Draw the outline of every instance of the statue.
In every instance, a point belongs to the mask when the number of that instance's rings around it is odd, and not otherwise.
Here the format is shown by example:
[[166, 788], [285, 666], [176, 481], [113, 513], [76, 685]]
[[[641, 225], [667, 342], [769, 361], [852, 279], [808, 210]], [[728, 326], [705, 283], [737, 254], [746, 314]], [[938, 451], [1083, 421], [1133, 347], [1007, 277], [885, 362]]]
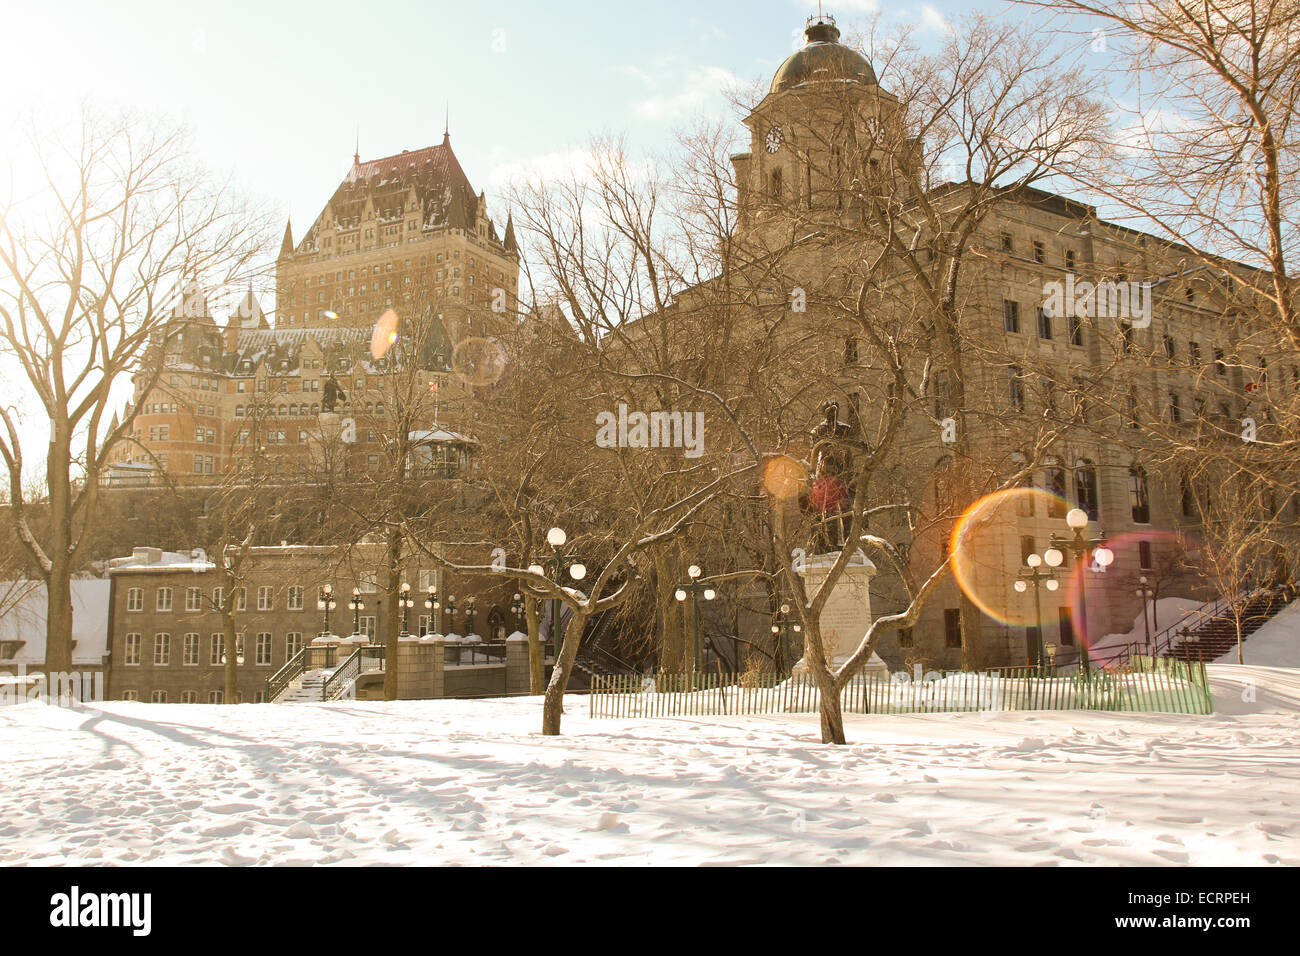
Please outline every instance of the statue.
[[845, 507], [851, 498], [848, 482], [851, 478], [855, 454], [865, 452], [868, 448], [859, 435], [859, 428], [854, 424], [838, 421], [838, 403], [826, 402], [822, 407], [824, 418], [811, 432], [813, 474], [811, 488], [806, 498], [807, 510], [814, 510], [822, 516], [820, 528], [814, 540], [815, 551], [838, 551], [843, 545], [847, 527]]
[[346, 400], [346, 395], [331, 372], [328, 377], [323, 388], [322, 405], [323, 412], [334, 413], [339, 402]]

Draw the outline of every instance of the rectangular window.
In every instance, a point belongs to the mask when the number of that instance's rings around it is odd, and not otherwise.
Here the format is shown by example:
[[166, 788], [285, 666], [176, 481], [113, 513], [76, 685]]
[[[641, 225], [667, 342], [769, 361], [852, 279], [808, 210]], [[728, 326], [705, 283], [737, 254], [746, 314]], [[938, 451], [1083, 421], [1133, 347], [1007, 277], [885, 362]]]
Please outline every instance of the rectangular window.
[[1010, 233], [1004, 232], [1000, 234], [1000, 247], [1002, 252], [1010, 254], [1014, 252], [1014, 242]]
[[211, 634], [210, 642], [210, 664], [213, 666], [221, 666], [224, 655], [224, 634], [220, 632]]
[[1058, 628], [1060, 644], [1064, 646], [1072, 646], [1074, 643], [1074, 631], [1072, 617], [1072, 610], [1068, 607], [1060, 607], [1058, 613]]
[[246, 587], [239, 587], [236, 592], [236, 611], [242, 612], [247, 610], [247, 591]]
[[1025, 406], [1025, 394], [1019, 366], [1013, 365], [1008, 368], [1009, 398], [1012, 407], [1017, 410], [1023, 410]]
[[158, 704], [163, 704], [167, 703], [168, 697], [167, 691], [163, 690], [156, 690], [151, 693], [151, 703]]
[[209, 704], [224, 704], [224, 690], [211, 690], [209, 693], [208, 700]]
[[914, 647], [914, 633], [912, 627], [906, 627], [899, 630], [899, 646], [903, 648], [910, 648]]
[[961, 612], [959, 608], [946, 608], [944, 612], [945, 644], [946, 648], [960, 648], [962, 644]]
[[[372, 640], [375, 636], [376, 632], [376, 616], [362, 616], [360, 619], [360, 632]], [[561, 617], [561, 625], [565, 619]]]
[[291, 632], [286, 635], [286, 662], [290, 660], [303, 650], [303, 641], [302, 634], [298, 632]]
[[267, 611], [272, 610], [273, 601], [272, 588], [269, 586], [261, 586], [258, 588], [257, 601], [257, 609], [260, 611]]
[[199, 664], [200, 648], [200, 637], [198, 633], [191, 632], [184, 635], [183, 642], [183, 665], [188, 666], [196, 666]]
[[1083, 329], [1082, 320], [1076, 315], [1068, 315], [1067, 321], [1069, 344], [1072, 346], [1083, 346]]
[[1201, 359], [1199, 342], [1194, 341], [1189, 341], [1189, 361], [1191, 365], [1199, 365]]
[[1214, 364], [1216, 374], [1223, 376], [1227, 374], [1227, 368], [1223, 349], [1219, 348], [1214, 348]]
[[156, 595], [156, 610], [161, 612], [172, 610], [172, 589], [169, 587], [157, 588]]
[[1037, 312], [1038, 338], [1046, 340], [1051, 340], [1053, 336], [1051, 316], [1045, 309], [1039, 308]]
[[155, 635], [153, 659], [153, 664], [163, 666], [169, 664], [170, 656], [170, 635], [167, 633], [158, 633]]
[[124, 663], [127, 665], [139, 665], [141, 662], [141, 635], [138, 633], [129, 633], [125, 635], [124, 646]]
[[1007, 333], [1020, 333], [1019, 302], [1004, 299], [1004, 328]]
[[1153, 570], [1153, 559], [1151, 542], [1143, 540], [1138, 543], [1139, 551], [1139, 566], [1140, 570]]
[[1021, 536], [1021, 558], [1022, 564], [1027, 564], [1027, 558], [1031, 555], [1035, 553], [1035, 539], [1031, 536]]
[[138, 691], [134, 690], [123, 690], [121, 699], [124, 701], [138, 701]]
[[127, 610], [131, 612], [137, 612], [142, 611], [143, 605], [143, 588], [130, 588], [127, 592]]
[[271, 664], [272, 660], [272, 635], [268, 632], [261, 632], [256, 635], [255, 654], [255, 664], [259, 666], [267, 666]]
[[287, 610], [303, 610], [303, 586], [290, 586], [287, 590]]
[[1133, 334], [1133, 328], [1131, 324], [1127, 322], [1121, 322], [1121, 332], [1122, 336], [1121, 347], [1123, 353], [1127, 354], [1131, 352], [1133, 348], [1134, 339]]
[[196, 587], [191, 587], [186, 589], [186, 611], [191, 612], [196, 612], [201, 610], [201, 589]]
[[359, 574], [358, 579], [358, 584], [359, 590], [363, 593], [375, 593], [377, 590], [377, 572], [373, 571], [366, 571]]
[[1044, 263], [1046, 258], [1045, 249], [1043, 242], [1035, 240], [1032, 244], [1033, 250], [1033, 258], [1036, 263]]

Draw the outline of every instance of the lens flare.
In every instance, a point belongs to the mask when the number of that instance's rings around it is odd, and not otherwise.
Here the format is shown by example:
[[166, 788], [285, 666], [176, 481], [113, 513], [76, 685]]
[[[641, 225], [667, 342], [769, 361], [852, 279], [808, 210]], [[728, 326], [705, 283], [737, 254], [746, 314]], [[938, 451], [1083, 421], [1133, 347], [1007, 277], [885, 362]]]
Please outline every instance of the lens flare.
[[323, 314], [323, 318], [330, 320], [336, 320], [338, 317], [336, 312], [327, 310]]
[[469, 386], [482, 387], [494, 384], [503, 376], [507, 362], [506, 353], [500, 344], [493, 339], [477, 337], [470, 337], [462, 340], [454, 347], [451, 364], [454, 373]]
[[[1033, 626], [1036, 622], [1033, 586], [1018, 593], [1012, 585], [1023, 567], [1021, 537], [1031, 531], [1031, 524], [1024, 519], [1042, 518], [1052, 513], [1064, 513], [1065, 505], [1059, 497], [1037, 488], [1015, 488], [992, 493], [973, 503], [955, 523], [950, 540], [953, 577], [963, 593], [988, 616], [1006, 625], [1020, 627]], [[1055, 620], [1061, 592], [1051, 593], [1044, 589], [1040, 594], [1044, 622]], [[1044, 539], [1035, 542], [1040, 550], [1047, 546]]]
[[772, 458], [766, 463], [763, 473], [763, 487], [772, 496], [781, 499], [788, 499], [797, 496], [803, 488], [807, 477], [807, 471], [803, 464], [789, 456], [779, 455]]
[[824, 514], [837, 514], [842, 511], [848, 497], [848, 490], [844, 482], [834, 476], [825, 476], [814, 483], [810, 493], [810, 500], [812, 505]]
[[381, 316], [374, 328], [370, 345], [371, 354], [377, 360], [383, 357], [391, 347], [398, 340], [398, 317], [394, 310], [388, 309]]

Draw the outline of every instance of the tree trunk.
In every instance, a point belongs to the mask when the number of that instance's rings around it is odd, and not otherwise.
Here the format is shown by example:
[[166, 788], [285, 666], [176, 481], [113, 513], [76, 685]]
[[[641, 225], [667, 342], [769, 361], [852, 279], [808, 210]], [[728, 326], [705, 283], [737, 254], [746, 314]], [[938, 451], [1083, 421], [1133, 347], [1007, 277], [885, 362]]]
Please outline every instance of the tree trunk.
[[544, 697], [542, 734], [547, 735], [559, 735], [563, 710], [563, 697], [576, 656], [587, 619], [587, 613], [575, 613], [565, 630], [559, 659], [556, 662]]
[[842, 745], [846, 743], [840, 699], [834, 676], [829, 670], [819, 622], [809, 622], [806, 631], [804, 655], [804, 666], [807, 673], [811, 675], [819, 690], [819, 707], [822, 743]]
[[[238, 640], [233, 610], [228, 610], [222, 613], [222, 620], [225, 662], [224, 669], [224, 702], [231, 705], [238, 703]], [[231, 588], [227, 600], [233, 606], [238, 597]]]
[[70, 673], [72, 669], [72, 623], [71, 574], [66, 560], [51, 561], [52, 566], [47, 582], [47, 641], [44, 666], [48, 687], [54, 687], [58, 675]]
[[400, 529], [391, 529], [388, 533], [385, 552], [385, 560], [388, 589], [389, 612], [385, 620], [385, 653], [383, 691], [385, 701], [398, 700], [398, 657], [400, 616], [404, 610], [396, 606], [400, 597], [400, 563], [403, 537]]
[[540, 603], [535, 599], [529, 596], [526, 600], [525, 610], [528, 639], [529, 669], [529, 680], [530, 694], [536, 695], [544, 693], [544, 664], [540, 636]]
[[656, 588], [661, 619], [661, 639], [660, 670], [669, 673], [683, 672], [683, 638], [684, 616], [681, 602], [677, 602], [674, 597], [676, 576], [674, 563], [664, 556], [656, 554], [655, 561], [657, 579]]

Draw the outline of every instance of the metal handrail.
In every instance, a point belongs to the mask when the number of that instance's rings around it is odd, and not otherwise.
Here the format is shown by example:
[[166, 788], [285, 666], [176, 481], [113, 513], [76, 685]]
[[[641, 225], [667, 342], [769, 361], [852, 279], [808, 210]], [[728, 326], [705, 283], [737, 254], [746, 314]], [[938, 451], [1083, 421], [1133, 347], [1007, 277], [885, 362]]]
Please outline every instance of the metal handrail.
[[342, 695], [351, 682], [355, 681], [361, 670], [360, 664], [363, 647], [358, 647], [345, 661], [340, 664], [325, 682], [322, 688], [322, 700], [327, 701], [335, 699]]
[[293, 680], [305, 672], [305, 667], [307, 647], [304, 647], [271, 676], [267, 680], [267, 688], [266, 699], [270, 702], [275, 702], [287, 689]]

